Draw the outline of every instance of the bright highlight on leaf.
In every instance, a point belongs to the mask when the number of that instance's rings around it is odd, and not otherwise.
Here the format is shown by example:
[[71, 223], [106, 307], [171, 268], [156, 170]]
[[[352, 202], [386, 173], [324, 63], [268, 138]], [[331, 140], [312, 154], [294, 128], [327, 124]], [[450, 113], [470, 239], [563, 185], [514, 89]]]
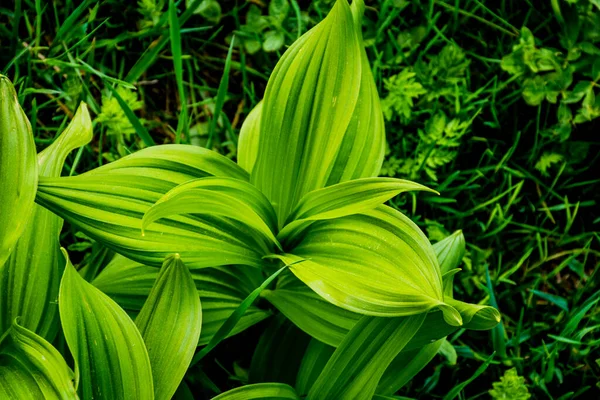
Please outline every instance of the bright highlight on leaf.
[[81, 277], [70, 262], [65, 251], [63, 251], [67, 263], [61, 283], [59, 295], [59, 307], [62, 327], [68, 347], [75, 361], [77, 381], [83, 399], [117, 399], [122, 398], [153, 399], [154, 395], [150, 362], [144, 342], [135, 324], [116, 303]]

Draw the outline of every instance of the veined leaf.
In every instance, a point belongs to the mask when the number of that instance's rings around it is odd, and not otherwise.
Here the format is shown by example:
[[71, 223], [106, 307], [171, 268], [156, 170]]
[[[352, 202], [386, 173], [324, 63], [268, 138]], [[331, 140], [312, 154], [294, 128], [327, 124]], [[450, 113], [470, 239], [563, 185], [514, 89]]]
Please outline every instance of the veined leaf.
[[246, 385], [229, 391], [212, 398], [215, 400], [241, 400], [264, 399], [287, 399], [298, 400], [299, 398], [293, 388], [286, 384], [280, 383], [257, 383], [259, 384]]
[[249, 173], [251, 173], [258, 155], [259, 145], [260, 125], [263, 101], [260, 101], [251, 111], [246, 118], [240, 130], [238, 141], [237, 154], [237, 159], [238, 165], [245, 169]]
[[67, 344], [75, 361], [77, 377], [83, 399], [122, 399], [126, 398], [147, 399], [154, 399], [151, 367], [144, 341], [134, 323], [114, 301], [83, 279], [68, 260], [67, 254], [63, 251], [68, 262], [61, 282], [59, 296], [59, 307], [62, 326]]
[[[421, 348], [400, 352], [388, 367], [381, 378], [376, 390], [379, 395], [391, 395], [395, 393], [411, 380], [419, 372], [434, 358], [443, 343], [444, 339], [440, 339], [435, 342], [426, 345]], [[415, 336], [419, 335], [418, 332]]]
[[148, 297], [135, 321], [146, 345], [151, 366], [154, 385], [154, 394], [156, 399], [171, 399], [187, 370], [196, 348], [200, 335], [202, 320], [202, 311], [199, 297], [191, 274], [177, 254], [166, 259]]
[[352, 15], [354, 20], [354, 28], [360, 45], [361, 81], [357, 102], [342, 143], [338, 151], [327, 185], [331, 185], [340, 182], [365, 177], [378, 176], [382, 166], [385, 152], [385, 134], [384, 119], [377, 88], [369, 64], [368, 57], [362, 42], [362, 18], [364, 11], [364, 0], [353, 0], [351, 6]]
[[74, 374], [58, 351], [48, 342], [33, 332], [19, 325], [15, 322], [0, 340], [0, 398], [7, 399], [54, 399], [73, 400], [78, 398], [73, 382]]
[[282, 314], [278, 314], [272, 318], [260, 337], [259, 341], [253, 354], [249, 372], [249, 383], [272, 382], [286, 383], [291, 385], [295, 384], [298, 371], [306, 349], [310, 341], [310, 337], [299, 329]]
[[[21, 325], [49, 340], [53, 339], [59, 325], [57, 301], [59, 285], [64, 263], [59, 244], [59, 235], [63, 220], [41, 206], [34, 205], [34, 210], [25, 230], [17, 242], [13, 252], [0, 272], [0, 333], [8, 330], [17, 316]], [[92, 137], [92, 126], [87, 106], [82, 103], [68, 126], [56, 141], [38, 155], [39, 173], [43, 176], [60, 176], [65, 159], [69, 152], [89, 142]]]
[[[327, 185], [358, 99], [361, 82], [361, 50], [350, 9], [347, 0], [338, 0], [326, 18], [296, 41], [285, 53], [276, 66], [267, 85], [260, 120], [259, 152], [252, 173], [251, 179], [273, 204], [276, 209], [281, 226], [296, 203], [304, 194]], [[368, 137], [372, 136], [371, 132], [364, 132]]]
[[312, 339], [309, 344], [302, 361], [298, 374], [296, 384], [296, 391], [301, 396], [306, 396], [318, 378], [320, 374], [333, 354], [336, 349], [316, 339]]
[[415, 224], [402, 214], [385, 205], [363, 213], [331, 220], [317, 221], [304, 231], [303, 239], [293, 245], [291, 252], [277, 257], [289, 264], [302, 260], [303, 262], [291, 265], [290, 269], [296, 276], [329, 302], [353, 312], [376, 316], [406, 316], [425, 312], [435, 308], [441, 309], [448, 324], [458, 327], [462, 322], [459, 312], [443, 302], [442, 285], [438, 262], [429, 241]]
[[299, 280], [294, 278], [297, 283], [284, 286], [279, 286], [274, 290], [266, 290], [261, 294], [280, 311], [300, 328], [313, 337], [331, 346], [337, 347], [346, 335], [359, 320], [361, 315], [333, 305], [320, 296]]
[[391, 178], [362, 178], [337, 184], [310, 192], [303, 196], [288, 218], [287, 224], [278, 235], [282, 240], [300, 234], [302, 227], [306, 227], [309, 221], [333, 219], [360, 213], [375, 208], [390, 199], [403, 192], [414, 190], [434, 191], [422, 185], [409, 181]]
[[367, 316], [363, 317], [351, 331], [336, 350], [308, 394], [307, 400], [332, 399], [371, 399], [375, 392], [378, 383], [386, 368], [417, 332], [425, 319], [425, 314], [419, 314], [410, 317], [390, 318], [382, 318]]
[[440, 263], [440, 269], [443, 279], [444, 295], [451, 298], [453, 297], [453, 279], [455, 274], [460, 271], [458, 268], [464, 256], [466, 248], [465, 239], [462, 231], [458, 230], [446, 238], [434, 244], [433, 248]]
[[20, 105], [13, 85], [7, 77], [0, 75], [0, 179], [2, 185], [0, 192], [0, 243], [0, 269], [4, 264], [12, 252], [17, 241], [23, 232], [32, 213], [38, 177], [38, 166], [36, 158], [36, 150], [31, 125]]
[[[202, 325], [201, 334], [198, 345], [206, 345], [230, 315], [251, 292], [263, 282], [264, 278], [260, 270], [241, 266], [226, 266], [222, 267], [207, 268], [191, 272], [202, 303]], [[142, 265], [118, 254], [91, 283], [113, 299], [122, 307], [129, 311], [136, 312], [140, 310], [147, 298], [159, 272], [158, 268]], [[264, 310], [252, 305], [233, 329], [228, 336], [232, 336], [263, 320], [272, 314], [268, 311]]]
[[158, 219], [174, 215], [189, 214], [201, 214], [225, 217], [244, 224], [249, 228], [255, 230], [264, 236], [266, 242], [271, 241], [270, 245], [280, 247], [278, 242], [273, 233], [277, 228], [276, 216], [267, 198], [251, 184], [237, 179], [217, 177], [209, 177], [190, 181], [178, 186], [167, 193], [150, 208], [143, 217], [142, 228], [147, 227]]
[[127, 257], [142, 263], [159, 266], [168, 254], [179, 253], [185, 259], [188, 267], [195, 268], [234, 264], [262, 266], [262, 254], [267, 254], [270, 249], [253, 231], [230, 219], [217, 216], [179, 216], [157, 221], [142, 234], [142, 217], [156, 201], [177, 185], [196, 178], [213, 174], [246, 176], [245, 172], [223, 156], [206, 150], [198, 151], [192, 146], [154, 146], [82, 175], [66, 178], [42, 178], [39, 187], [37, 201], [74, 225], [93, 238]]

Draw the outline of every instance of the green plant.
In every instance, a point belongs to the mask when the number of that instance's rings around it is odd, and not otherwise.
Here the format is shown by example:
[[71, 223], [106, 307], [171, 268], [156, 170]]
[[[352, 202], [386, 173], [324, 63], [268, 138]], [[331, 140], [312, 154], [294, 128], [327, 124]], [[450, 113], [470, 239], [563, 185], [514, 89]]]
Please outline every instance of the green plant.
[[524, 382], [524, 378], [518, 375], [516, 368], [511, 368], [504, 373], [499, 382], [493, 383], [493, 388], [489, 392], [492, 398], [497, 399], [526, 400], [530, 398], [531, 396]]
[[[240, 165], [208, 149], [187, 145], [152, 146], [78, 176], [59, 177], [67, 153], [90, 140], [91, 122], [86, 106], [82, 104], [73, 121], [53, 145], [37, 156], [42, 169], [37, 187], [27, 187], [31, 199], [36, 193], [36, 220], [28, 221], [27, 215], [6, 215], [3, 207], [1, 218], [14, 218], [31, 230], [19, 238], [26, 248], [52, 253], [52, 263], [42, 256], [36, 274], [54, 278], [41, 284], [22, 279], [2, 292], [1, 300], [18, 305], [2, 317], [16, 322], [7, 328], [0, 346], [9, 366], [0, 368], [4, 392], [73, 399], [75, 390], [84, 398], [171, 398], [190, 365], [194, 367], [225, 338], [242, 329], [240, 322], [250, 325], [269, 315], [256, 306], [251, 320], [247, 313], [260, 296], [311, 338], [292, 377], [295, 388], [280, 382], [250, 384], [220, 395], [216, 398], [369, 398], [393, 395], [433, 359], [448, 336], [460, 328], [486, 330], [496, 326], [501, 316], [494, 307], [465, 303], [453, 298], [453, 280], [465, 251], [464, 237], [459, 231], [432, 246], [418, 226], [402, 213], [383, 204], [403, 191], [433, 191], [411, 181], [376, 177], [381, 167], [384, 148], [383, 113], [362, 41], [361, 22], [364, 3], [338, 0], [328, 16], [287, 50], [270, 77], [262, 104], [248, 117], [239, 146]], [[59, 216], [90, 237], [120, 254], [106, 266], [89, 264], [77, 272], [65, 252], [58, 254]], [[18, 322], [57, 294], [59, 305], [50, 322], [38, 321], [24, 327]], [[74, 361], [75, 374], [50, 342], [60, 328]], [[15, 252], [15, 260], [1, 269], [19, 277], [27, 273], [26, 252]], [[275, 357], [268, 344], [280, 336], [267, 331], [255, 365], [260, 365], [260, 351]], [[16, 128], [24, 138], [32, 135], [23, 125]], [[5, 101], [20, 112], [15, 95]], [[462, 129], [444, 121], [444, 132]], [[2, 158], [16, 147], [2, 145]], [[276, 321], [270, 331], [287, 326]]]

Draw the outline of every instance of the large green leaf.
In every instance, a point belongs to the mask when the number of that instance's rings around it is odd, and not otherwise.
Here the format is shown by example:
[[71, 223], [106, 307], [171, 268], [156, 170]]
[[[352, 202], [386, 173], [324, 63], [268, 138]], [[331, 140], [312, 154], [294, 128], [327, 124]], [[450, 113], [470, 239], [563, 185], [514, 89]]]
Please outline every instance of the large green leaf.
[[360, 319], [361, 315], [336, 306], [324, 299], [295, 277], [294, 281], [284, 285], [279, 284], [275, 290], [264, 290], [262, 295], [296, 325], [314, 338], [332, 346], [337, 347], [349, 331]]
[[[66, 341], [75, 361], [77, 377], [83, 399], [154, 399], [152, 374], [149, 358], [143, 339], [134, 323], [116, 303], [81, 277], [68, 260], [61, 283], [59, 295], [59, 308], [62, 327]], [[68, 259], [66, 252], [64, 257]]]
[[330, 399], [371, 399], [375, 392], [378, 383], [386, 368], [400, 352], [417, 332], [425, 319], [425, 314], [420, 314], [407, 317], [387, 318], [364, 316], [349, 333], [334, 353], [309, 392], [307, 399], [311, 400]]
[[158, 219], [174, 215], [189, 214], [200, 214], [224, 217], [246, 225], [250, 230], [254, 230], [263, 235], [268, 246], [280, 246], [273, 232], [277, 230], [277, 220], [273, 209], [267, 198], [251, 184], [237, 179], [218, 177], [208, 177], [190, 181], [178, 186], [167, 193], [150, 208], [144, 216], [142, 225], [143, 229]]
[[200, 335], [202, 320], [202, 311], [199, 297], [191, 274], [177, 254], [166, 259], [145, 303], [137, 317], [135, 322], [145, 342], [152, 369], [152, 373], [154, 384], [155, 399], [171, 399], [187, 370], [196, 348]]
[[249, 383], [272, 382], [286, 383], [292, 385], [296, 384], [296, 377], [306, 349], [310, 341], [310, 337], [299, 329], [282, 314], [278, 314], [268, 322], [269, 324], [261, 335], [253, 355], [249, 372]]
[[362, 18], [364, 10], [364, 0], [353, 0], [351, 7], [354, 23], [354, 27], [360, 44], [361, 80], [357, 102], [343, 140], [337, 154], [336, 159], [327, 183], [329, 185], [348, 180], [379, 175], [384, 157], [386, 143], [384, 121], [377, 87], [370, 68], [366, 51], [362, 44]]
[[[355, 143], [361, 141], [355, 136], [360, 135], [365, 143], [377, 142], [378, 148], [383, 149], [383, 126], [376, 132], [369, 131], [370, 123], [360, 129], [356, 127], [347, 132], [360, 96], [363, 77], [361, 54], [361, 46], [348, 0], [338, 0], [326, 18], [296, 41], [281, 58], [270, 77], [266, 90], [260, 118], [260, 135], [258, 156], [251, 175], [251, 180], [271, 201], [276, 209], [281, 227], [294, 206], [304, 194], [341, 180], [347, 165], [354, 165], [364, 154], [352, 153]], [[376, 164], [382, 160], [378, 151], [377, 159], [373, 162], [369, 153], [361, 164]], [[368, 171], [352, 174], [353, 177], [375, 175], [378, 166]]]
[[7, 77], [0, 75], [0, 181], [2, 185], [0, 192], [0, 269], [4, 265], [25, 228], [33, 209], [38, 175], [38, 166], [36, 158], [36, 150], [31, 125], [20, 105], [13, 85]]
[[[264, 278], [260, 270], [241, 266], [227, 266], [223, 267], [207, 268], [191, 272], [202, 302], [202, 325], [201, 334], [198, 345], [206, 345], [230, 315], [251, 292], [263, 282]], [[117, 255], [91, 283], [109, 296], [128, 311], [136, 312], [140, 310], [147, 298], [159, 272], [157, 268], [143, 265], [119, 255]], [[272, 313], [252, 305], [228, 335], [234, 335], [267, 318]]]
[[435, 308], [441, 309], [448, 324], [458, 327], [462, 323], [460, 313], [443, 301], [442, 282], [438, 263], [430, 243], [418, 227], [403, 214], [386, 206], [362, 213], [331, 220], [317, 221], [303, 232], [302, 239], [293, 244], [289, 254], [277, 256], [288, 264], [304, 260], [290, 266], [291, 272], [329, 302], [353, 312], [376, 316], [405, 316], [426, 312]]
[[311, 339], [301, 363], [296, 382], [296, 391], [301, 396], [306, 396], [318, 378], [320, 374], [335, 351], [335, 348], [315, 339]]
[[212, 398], [215, 400], [241, 400], [264, 399], [287, 399], [298, 400], [299, 398], [293, 388], [286, 384], [280, 383], [257, 383], [259, 384], [246, 385], [229, 391]]
[[400, 352], [388, 367], [381, 378], [376, 390], [379, 395], [391, 395], [395, 393], [407, 383], [431, 361], [435, 356], [443, 343], [444, 339], [440, 339], [432, 343], [426, 345], [420, 348]]
[[289, 216], [287, 224], [279, 234], [281, 240], [293, 240], [294, 236], [299, 234], [311, 221], [333, 219], [360, 213], [375, 208], [402, 192], [416, 190], [434, 191], [422, 185], [409, 181], [391, 178], [363, 178], [344, 182], [310, 192], [303, 196]]
[[233, 264], [262, 266], [262, 255], [268, 253], [270, 249], [254, 232], [238, 222], [229, 218], [209, 215], [195, 216], [178, 216], [159, 220], [146, 229], [142, 236], [142, 217], [156, 201], [177, 185], [199, 177], [211, 175], [245, 177], [245, 172], [223, 156], [191, 146], [179, 146], [173, 145], [148, 148], [88, 173], [68, 178], [40, 178], [37, 201], [77, 227], [90, 236], [118, 252], [141, 263], [159, 266], [168, 254], [179, 253], [185, 259], [188, 267], [195, 268]]
[[[15, 318], [20, 317], [19, 322], [22, 326], [52, 341], [59, 326], [57, 301], [59, 285], [64, 263], [59, 244], [59, 235], [63, 220], [41, 206], [34, 205], [34, 210], [25, 230], [21, 236], [8, 260], [0, 272], [0, 332], [5, 332], [12, 324]], [[92, 137], [92, 126], [90, 116], [86, 105], [82, 103], [65, 131], [47, 148], [38, 155], [40, 176], [60, 176], [64, 161], [69, 152], [89, 142]]]
[[259, 146], [260, 124], [262, 111], [263, 101], [260, 101], [247, 116], [241, 128], [238, 140], [237, 155], [237, 163], [249, 173], [251, 173], [255, 163], [258, 154]]
[[58, 351], [48, 342], [33, 332], [19, 325], [15, 322], [0, 340], [0, 398], [5, 399], [33, 400], [40, 399], [59, 399], [70, 400], [77, 399], [77, 394], [74, 385], [74, 374]]

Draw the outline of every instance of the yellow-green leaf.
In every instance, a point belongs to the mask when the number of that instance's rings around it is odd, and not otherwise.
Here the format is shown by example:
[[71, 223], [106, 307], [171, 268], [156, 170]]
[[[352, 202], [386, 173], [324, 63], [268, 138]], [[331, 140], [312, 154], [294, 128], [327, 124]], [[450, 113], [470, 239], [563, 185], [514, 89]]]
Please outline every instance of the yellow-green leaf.
[[331, 220], [317, 221], [303, 232], [302, 239], [294, 243], [290, 253], [279, 256], [285, 263], [290, 264], [301, 260], [305, 261], [290, 266], [291, 271], [300, 279], [326, 300], [338, 306], [357, 313], [376, 316], [406, 316], [426, 312], [435, 308], [441, 309], [448, 324], [458, 327], [462, 323], [460, 315], [456, 310], [444, 302], [441, 277], [438, 263], [430, 243], [418, 227], [403, 214], [386, 206], [362, 213]]
[[[15, 318], [19, 317], [19, 324], [51, 341], [59, 327], [57, 301], [59, 285], [64, 265], [64, 259], [60, 251], [59, 236], [63, 220], [39, 205], [34, 205], [34, 210], [25, 230], [17, 242], [13, 251], [0, 273], [0, 332], [5, 332], [12, 324]], [[48, 147], [38, 155], [39, 173], [43, 176], [60, 176], [64, 161], [69, 152], [89, 142], [92, 136], [92, 126], [90, 116], [86, 105], [82, 103], [64, 132]]]
[[[258, 156], [252, 172], [251, 179], [273, 204], [277, 211], [280, 227], [287, 218], [288, 214], [303, 195], [315, 189], [323, 187], [329, 182], [338, 153], [343, 144], [359, 95], [361, 83], [361, 49], [348, 0], [338, 0], [326, 18], [296, 41], [285, 53], [276, 66], [268, 82], [260, 117], [260, 135]], [[373, 133], [364, 131], [364, 136], [371, 137]]]
[[36, 158], [36, 150], [31, 126], [28, 119], [19, 103], [15, 89], [7, 77], [0, 75], [0, 181], [2, 185], [0, 192], [0, 269], [4, 264], [12, 252], [17, 241], [23, 232], [31, 215], [33, 208], [38, 178], [38, 166]]
[[[202, 325], [201, 334], [198, 345], [206, 345], [231, 314], [250, 293], [263, 282], [264, 278], [258, 269], [241, 266], [222, 266], [224, 267], [206, 268], [191, 272], [202, 302]], [[120, 306], [131, 312], [136, 312], [140, 310], [147, 298], [159, 272], [157, 268], [143, 265], [119, 255], [117, 255], [101, 272], [91, 283], [121, 305]], [[270, 312], [251, 305], [244, 315], [229, 334], [231, 336], [243, 331], [270, 316]]]
[[152, 374], [149, 358], [143, 339], [134, 323], [125, 312], [111, 299], [82, 278], [68, 260], [61, 283], [59, 295], [59, 308], [62, 327], [67, 344], [74, 358], [82, 399], [138, 399], [142, 400], [154, 398]]
[[37, 202], [56, 213], [91, 237], [129, 258], [145, 264], [160, 266], [165, 257], [174, 253], [180, 253], [190, 268], [235, 264], [262, 266], [262, 255], [268, 253], [270, 248], [248, 228], [230, 219], [210, 215], [194, 216], [178, 216], [162, 219], [148, 227], [142, 236], [142, 217], [156, 201], [177, 185], [194, 179], [213, 175], [246, 178], [247, 173], [226, 158], [208, 150], [182, 145], [168, 145], [148, 148], [100, 168], [75, 177], [63, 178], [40, 178]]
[[143, 217], [142, 228], [149, 226], [156, 220], [174, 215], [191, 214], [198, 214], [223, 217], [244, 224], [251, 230], [255, 230], [264, 236], [265, 245], [271, 247], [280, 246], [273, 232], [277, 230], [276, 217], [271, 205], [264, 195], [251, 184], [237, 179], [218, 177], [208, 177], [190, 181], [178, 186], [167, 193], [152, 206]]
[[200, 335], [202, 320], [202, 311], [199, 297], [191, 274], [177, 254], [166, 259], [144, 305], [136, 318], [135, 322], [145, 342], [151, 366], [154, 385], [155, 399], [171, 399], [186, 372], [195, 351]]
[[0, 399], [50, 399], [73, 400], [78, 399], [74, 384], [74, 374], [58, 351], [48, 342], [33, 332], [19, 325], [15, 322], [0, 340]]
[[260, 125], [263, 101], [260, 101], [252, 110], [248, 115], [241, 127], [238, 141], [237, 154], [237, 163], [249, 173], [251, 173], [255, 163], [258, 154], [259, 146]]
[[366, 400], [371, 399], [375, 392], [378, 383], [386, 368], [400, 352], [417, 332], [425, 319], [425, 314], [419, 314], [410, 317], [384, 318], [367, 316], [363, 317], [349, 333], [340, 345], [335, 351], [308, 394], [307, 400], [345, 399]]
[[298, 396], [293, 388], [286, 384], [280, 383], [260, 383], [240, 387], [221, 394], [213, 398], [212, 400], [241, 400], [264, 399], [279, 399], [283, 400], [286, 399], [299, 400]]
[[294, 236], [300, 234], [310, 221], [333, 219], [360, 213], [374, 208], [384, 203], [395, 196], [406, 191], [420, 190], [436, 192], [426, 187], [410, 181], [392, 178], [363, 178], [344, 182], [310, 192], [303, 196], [288, 218], [287, 224], [277, 236], [282, 240], [293, 240]]

